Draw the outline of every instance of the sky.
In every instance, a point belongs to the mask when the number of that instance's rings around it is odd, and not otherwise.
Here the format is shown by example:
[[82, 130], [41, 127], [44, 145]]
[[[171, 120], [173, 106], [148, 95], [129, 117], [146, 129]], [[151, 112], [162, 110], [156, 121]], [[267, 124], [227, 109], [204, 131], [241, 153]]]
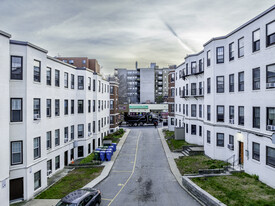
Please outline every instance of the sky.
[[83, 56], [97, 59], [102, 68], [103, 74], [112, 74], [114, 68], [123, 68], [134, 69], [136, 60], [139, 67], [148, 67], [152, 61], [161, 67], [181, 64], [187, 54], [197, 53], [203, 49], [203, 44], [213, 37], [226, 35], [239, 26], [245, 23], [265, 10], [274, 5], [274, 0], [168, 0], [42, 0], [0, 0], [0, 30], [10, 33], [14, 40], [28, 41], [49, 51], [49, 56]]

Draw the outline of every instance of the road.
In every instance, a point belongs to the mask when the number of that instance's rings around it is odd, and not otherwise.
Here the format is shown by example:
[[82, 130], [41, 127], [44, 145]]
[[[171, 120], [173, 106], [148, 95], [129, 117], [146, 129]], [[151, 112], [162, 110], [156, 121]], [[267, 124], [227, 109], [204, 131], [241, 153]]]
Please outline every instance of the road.
[[177, 206], [181, 205], [188, 206], [196, 206], [200, 205], [187, 193], [181, 188], [170, 170], [162, 145], [160, 138], [157, 131], [154, 127], [149, 126], [147, 127], [131, 127], [131, 131], [124, 144], [108, 177], [96, 186], [102, 193], [102, 201], [101, 205], [105, 206], [109, 205], [114, 206], [140, 206], [144, 205], [148, 206], [152, 205], [157, 206]]

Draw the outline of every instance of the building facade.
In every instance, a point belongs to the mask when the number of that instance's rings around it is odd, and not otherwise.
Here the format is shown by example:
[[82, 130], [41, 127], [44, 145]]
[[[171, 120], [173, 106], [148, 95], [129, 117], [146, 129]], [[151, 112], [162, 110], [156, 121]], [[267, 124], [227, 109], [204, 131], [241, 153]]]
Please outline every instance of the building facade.
[[167, 100], [168, 106], [168, 127], [169, 131], [174, 131], [175, 123], [175, 89], [175, 70], [170, 70], [168, 74], [168, 96]]
[[204, 146], [205, 154], [212, 158], [227, 161], [231, 163], [239, 164], [247, 173], [258, 175], [260, 180], [269, 185], [275, 188], [275, 178], [270, 178], [275, 176], [275, 145], [272, 141], [272, 135], [275, 131], [275, 18], [275, 5], [225, 36], [212, 39], [205, 44], [203, 51], [197, 54], [187, 56], [184, 63], [178, 66], [176, 70], [175, 95], [175, 124], [177, 127], [184, 126], [186, 141]]
[[110, 133], [112, 133], [118, 130], [119, 129], [120, 115], [118, 105], [118, 93], [119, 85], [117, 77], [113, 76], [111, 77], [108, 78], [108, 79], [110, 86]]
[[101, 75], [87, 68], [78, 68], [47, 55], [47, 50], [41, 48], [28, 42], [9, 40], [9, 35], [1, 32], [0, 38], [1, 44], [1, 53], [0, 57], [2, 62], [1, 86], [2, 90], [1, 106], [1, 123], [2, 135], [6, 136], [1, 141], [1, 155], [2, 165], [0, 175], [1, 186], [0, 195], [3, 205], [8, 205], [9, 201], [24, 200], [29, 200], [47, 186], [47, 178], [62, 169], [73, 160], [85, 157], [102, 144], [102, 140], [109, 132], [109, 115], [110, 91], [109, 82], [103, 79]]

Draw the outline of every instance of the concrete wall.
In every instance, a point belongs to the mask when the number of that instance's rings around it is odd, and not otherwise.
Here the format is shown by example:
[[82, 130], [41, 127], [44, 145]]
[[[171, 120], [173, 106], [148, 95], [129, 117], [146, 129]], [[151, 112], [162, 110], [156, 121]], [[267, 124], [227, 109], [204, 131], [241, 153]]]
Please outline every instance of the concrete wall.
[[155, 83], [155, 78], [154, 80], [155, 74], [154, 69], [140, 69], [140, 103], [146, 103], [146, 101], [155, 102], [155, 91], [154, 93], [155, 86], [154, 81]]

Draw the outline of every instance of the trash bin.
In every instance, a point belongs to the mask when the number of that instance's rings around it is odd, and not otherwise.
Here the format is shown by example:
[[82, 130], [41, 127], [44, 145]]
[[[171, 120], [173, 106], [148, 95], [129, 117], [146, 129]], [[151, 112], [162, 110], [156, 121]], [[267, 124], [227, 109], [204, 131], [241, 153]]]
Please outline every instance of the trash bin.
[[100, 151], [97, 151], [96, 149], [95, 154], [95, 160], [100, 160]]
[[96, 148], [96, 151], [101, 151], [101, 148]]
[[111, 153], [112, 156], [113, 154], [113, 150], [112, 149], [108, 149], [105, 151], [110, 151]]
[[103, 151], [100, 151], [100, 159], [101, 161], [105, 161], [105, 153], [107, 152]]
[[111, 160], [112, 155], [112, 151], [108, 150], [106, 150], [106, 160], [109, 161]]
[[112, 143], [112, 145], [114, 148], [114, 153], [116, 150], [117, 144], [116, 143]]

